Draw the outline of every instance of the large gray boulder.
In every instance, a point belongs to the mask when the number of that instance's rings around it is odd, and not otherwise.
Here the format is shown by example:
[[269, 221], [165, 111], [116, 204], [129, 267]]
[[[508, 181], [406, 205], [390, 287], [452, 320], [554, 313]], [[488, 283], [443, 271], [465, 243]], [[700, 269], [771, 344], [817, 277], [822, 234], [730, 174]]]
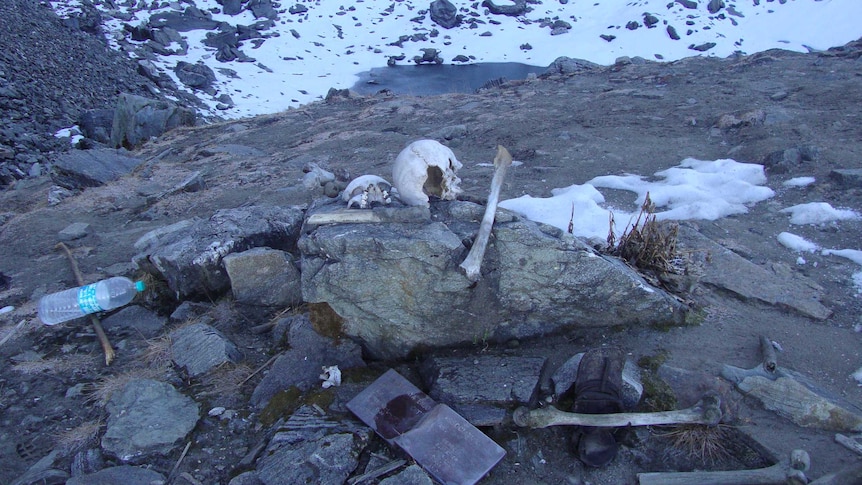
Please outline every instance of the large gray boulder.
[[144, 271], [162, 276], [169, 286], [180, 299], [200, 297], [205, 298], [216, 297], [230, 288], [230, 280], [222, 260], [229, 254], [241, 252], [256, 247], [266, 247], [290, 252], [295, 249], [303, 214], [301, 209], [263, 205], [220, 210], [207, 220], [197, 219], [185, 220], [147, 233], [134, 244], [139, 253], [132, 260]]
[[150, 139], [177, 127], [194, 125], [196, 120], [194, 112], [188, 109], [180, 107], [166, 101], [156, 100], [130, 94], [120, 94], [114, 113], [110, 139], [112, 146], [117, 147], [133, 148]]
[[462, 242], [474, 237], [484, 208], [467, 202], [436, 203], [432, 219], [412, 222], [322, 225], [304, 234], [298, 243], [302, 258], [302, 285], [304, 301], [312, 303], [325, 302], [345, 320], [341, 331], [362, 341], [370, 355], [379, 358], [400, 358], [418, 348], [536, 336], [566, 328], [682, 323], [686, 309], [677, 299], [652, 286], [618, 259], [602, 256], [580, 240], [558, 230], [521, 219], [505, 211], [500, 211], [483, 265], [483, 279], [474, 286], [458, 268], [469, 250]]

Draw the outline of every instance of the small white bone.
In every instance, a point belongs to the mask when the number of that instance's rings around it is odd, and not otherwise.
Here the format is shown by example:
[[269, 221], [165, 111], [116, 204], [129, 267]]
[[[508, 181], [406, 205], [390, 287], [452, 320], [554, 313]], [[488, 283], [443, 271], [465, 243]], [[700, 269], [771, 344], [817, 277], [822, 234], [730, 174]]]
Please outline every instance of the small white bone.
[[490, 195], [487, 202], [486, 209], [473, 245], [467, 256], [460, 266], [470, 280], [475, 282], [479, 279], [481, 265], [490, 235], [495, 217], [500, 193], [505, 175], [508, 168], [512, 163], [512, 157], [506, 148], [498, 145], [494, 161], [495, 171], [492, 179]]

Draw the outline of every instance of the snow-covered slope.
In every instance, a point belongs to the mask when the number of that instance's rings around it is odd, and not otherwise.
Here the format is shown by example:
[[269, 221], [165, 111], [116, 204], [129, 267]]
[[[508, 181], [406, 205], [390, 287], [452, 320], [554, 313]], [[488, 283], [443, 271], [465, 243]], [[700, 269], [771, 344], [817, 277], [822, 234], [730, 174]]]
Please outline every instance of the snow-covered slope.
[[[105, 31], [112, 45], [139, 59], [151, 59], [158, 68], [179, 83], [173, 68], [181, 61], [206, 64], [216, 75], [209, 94], [197, 93], [220, 116], [232, 118], [275, 112], [319, 99], [331, 88], [348, 88], [358, 80], [358, 73], [386, 65], [390, 58], [402, 58], [398, 64], [408, 64], [427, 47], [437, 49], [444, 63], [516, 62], [545, 67], [559, 56], [585, 59], [602, 64], [612, 64], [620, 56], [640, 56], [647, 59], [673, 60], [692, 55], [726, 56], [738, 51], [749, 54], [776, 47], [794, 50], [825, 49], [862, 37], [857, 21], [862, 15], [862, 0], [631, 0], [529, 0], [526, 13], [516, 16], [493, 14], [479, 1], [468, 2], [452, 1], [463, 21], [449, 30], [436, 24], [429, 13], [430, 1], [399, 0], [297, 0], [278, 3], [267, 0], [185, 0], [178, 2], [135, 0], [94, 0], [103, 17]], [[204, 15], [224, 24], [217, 28], [179, 31], [182, 40], [159, 44], [156, 39], [132, 40], [131, 27], [145, 26], [153, 15], [162, 15], [160, 22], [150, 22], [150, 32], [164, 30], [166, 12]], [[236, 26], [250, 26], [256, 38], [239, 40], [236, 48], [249, 62], [219, 62], [216, 48], [202, 44], [207, 36], [236, 30]], [[62, 16], [74, 15], [81, 10], [81, 0], [52, 0], [55, 10]], [[496, 1], [497, 6], [512, 6], [520, 2]], [[226, 16], [231, 4], [240, 13]], [[452, 61], [461, 54], [466, 60]]]

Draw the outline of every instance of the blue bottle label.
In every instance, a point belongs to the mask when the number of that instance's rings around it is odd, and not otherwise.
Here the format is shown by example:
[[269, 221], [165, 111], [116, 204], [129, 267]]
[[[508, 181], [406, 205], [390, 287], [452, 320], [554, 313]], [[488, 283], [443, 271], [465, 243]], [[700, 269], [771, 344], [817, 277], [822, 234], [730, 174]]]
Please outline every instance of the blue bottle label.
[[78, 304], [83, 313], [88, 314], [102, 311], [102, 309], [99, 305], [96, 298], [96, 284], [90, 284], [92, 285], [87, 285], [80, 288], [78, 294]]

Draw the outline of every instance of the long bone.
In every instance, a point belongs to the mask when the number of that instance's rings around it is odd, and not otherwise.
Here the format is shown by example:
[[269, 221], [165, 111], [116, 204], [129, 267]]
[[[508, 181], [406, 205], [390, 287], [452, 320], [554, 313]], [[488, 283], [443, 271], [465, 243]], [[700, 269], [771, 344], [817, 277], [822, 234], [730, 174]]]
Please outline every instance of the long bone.
[[692, 407], [682, 410], [648, 413], [579, 414], [561, 411], [551, 406], [545, 408], [530, 410], [522, 407], [515, 410], [513, 420], [515, 424], [522, 427], [539, 428], [565, 425], [599, 427], [616, 427], [662, 425], [679, 424], [700, 424], [713, 425], [718, 424], [722, 416], [720, 408], [720, 398], [715, 394], [707, 394]]
[[494, 221], [500, 193], [507, 169], [512, 163], [512, 157], [505, 147], [498, 145], [494, 162], [495, 170], [491, 184], [491, 190], [488, 199], [485, 212], [473, 245], [465, 260], [460, 265], [469, 280], [475, 282], [480, 278], [480, 270]]
[[808, 481], [804, 473], [810, 465], [810, 458], [805, 450], [794, 450], [791, 454], [789, 462], [778, 463], [767, 468], [719, 471], [665, 472], [637, 473], [639, 485], [750, 485], [754, 484], [767, 485], [806, 485]]

